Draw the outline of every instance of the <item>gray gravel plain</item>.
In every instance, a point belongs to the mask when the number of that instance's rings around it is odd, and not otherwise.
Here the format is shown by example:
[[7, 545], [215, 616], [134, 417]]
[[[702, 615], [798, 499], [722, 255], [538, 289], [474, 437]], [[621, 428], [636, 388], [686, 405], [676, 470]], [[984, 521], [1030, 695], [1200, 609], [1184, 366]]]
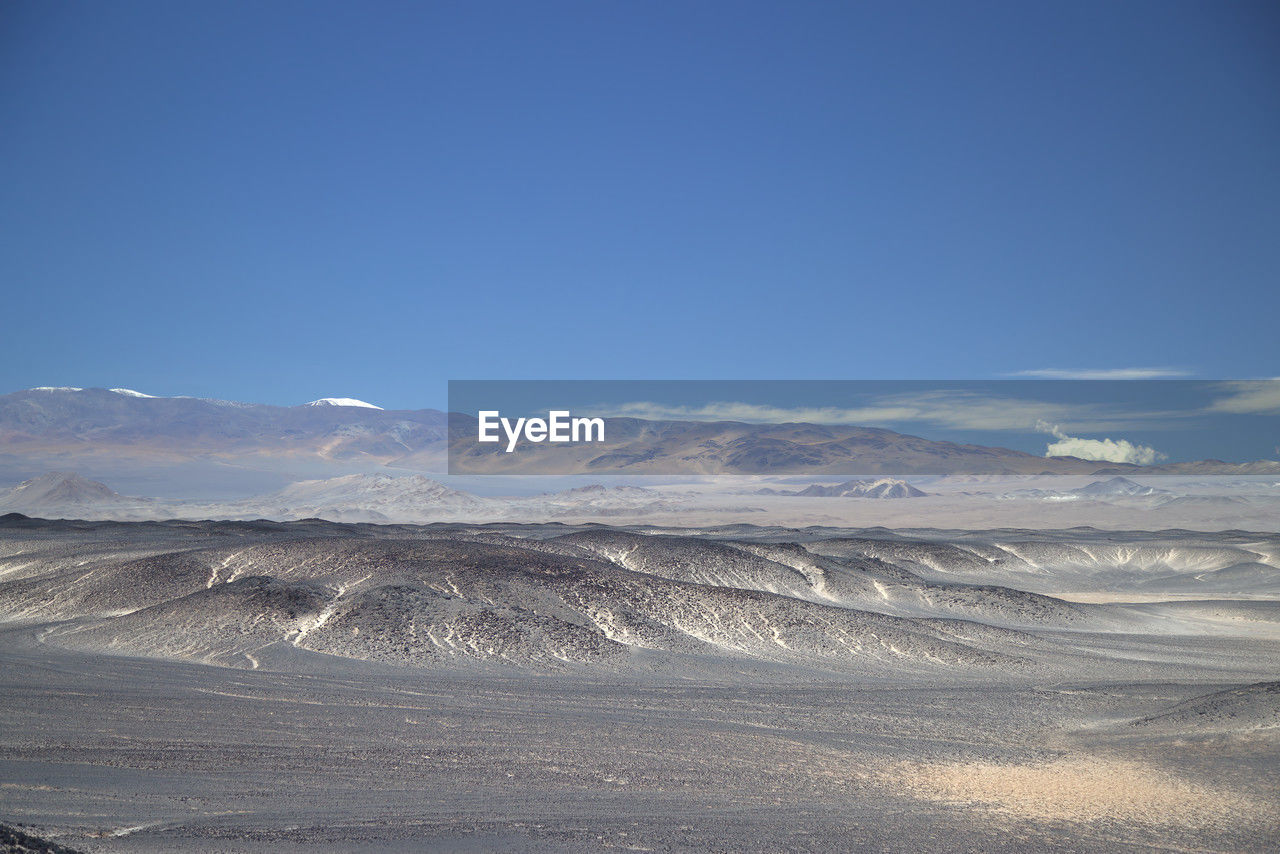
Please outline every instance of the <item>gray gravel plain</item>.
[[[968, 589], [918, 558], [946, 551], [924, 535], [869, 534], [893, 545], [854, 547], [846, 531], [633, 531], [544, 527], [381, 529], [376, 526], [42, 523], [12, 519], [0, 537], [0, 822], [84, 852], [747, 850], [1023, 851], [1166, 850], [1257, 851], [1280, 847], [1280, 643], [1265, 572], [1275, 537], [1165, 533], [1195, 553], [1201, 575], [1211, 550], [1251, 552], [1249, 572], [1215, 572], [1202, 606], [1069, 605], [993, 592], [991, 561]], [[1144, 559], [1107, 570], [1108, 579], [1145, 570], [1144, 591], [1187, 587], [1172, 552], [1160, 567]], [[234, 596], [212, 595], [246, 578], [267, 578], [291, 592]], [[778, 589], [781, 571], [825, 550], [831, 553]], [[546, 658], [529, 645], [549, 639], [582, 657]], [[866, 592], [896, 582], [881, 611], [867, 611]], [[134, 575], [133, 605], [119, 600], [121, 566]], [[1063, 560], [1062, 573], [1078, 591], [1086, 567]], [[524, 614], [538, 629], [516, 632], [511, 618]], [[235, 555], [258, 556], [234, 579]], [[388, 608], [395, 590], [414, 607]], [[377, 632], [378, 643], [337, 641]], [[617, 590], [608, 619], [599, 608]]]

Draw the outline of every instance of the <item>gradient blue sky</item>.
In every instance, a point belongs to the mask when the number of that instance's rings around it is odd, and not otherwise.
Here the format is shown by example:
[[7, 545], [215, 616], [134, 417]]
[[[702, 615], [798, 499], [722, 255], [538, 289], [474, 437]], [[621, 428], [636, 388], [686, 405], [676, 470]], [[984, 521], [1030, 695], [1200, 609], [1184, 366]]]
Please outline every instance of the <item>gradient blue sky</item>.
[[586, 2], [330, 3], [6, 2], [0, 10], [0, 392], [36, 385], [107, 386], [285, 404], [327, 395], [355, 396], [389, 407], [443, 406], [447, 378], [979, 378], [1041, 368], [1174, 367], [1206, 378], [1280, 375], [1280, 5], [1218, 2], [910, 3]]

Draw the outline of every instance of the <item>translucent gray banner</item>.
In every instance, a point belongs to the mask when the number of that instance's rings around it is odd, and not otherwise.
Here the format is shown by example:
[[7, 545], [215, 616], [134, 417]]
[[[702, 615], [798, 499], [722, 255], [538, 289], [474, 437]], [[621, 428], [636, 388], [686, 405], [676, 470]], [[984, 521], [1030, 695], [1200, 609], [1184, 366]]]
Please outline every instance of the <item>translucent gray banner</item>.
[[449, 472], [453, 474], [593, 474], [1066, 475], [1143, 474], [1280, 475], [1280, 380], [1018, 380], [975, 381], [865, 380], [835, 381], [451, 381], [449, 385]]

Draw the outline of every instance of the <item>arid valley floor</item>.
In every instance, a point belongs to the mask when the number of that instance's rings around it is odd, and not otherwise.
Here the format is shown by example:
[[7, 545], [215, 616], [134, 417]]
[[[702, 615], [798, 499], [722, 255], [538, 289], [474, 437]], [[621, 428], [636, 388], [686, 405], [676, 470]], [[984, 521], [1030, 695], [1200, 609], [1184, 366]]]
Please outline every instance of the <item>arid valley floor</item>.
[[299, 522], [48, 522], [12, 515], [1, 520], [0, 821], [80, 851], [837, 850], [1266, 850], [1280, 844], [1280, 583], [1280, 536], [1245, 532], [951, 531], [730, 526], [708, 529], [546, 525], [409, 526]]

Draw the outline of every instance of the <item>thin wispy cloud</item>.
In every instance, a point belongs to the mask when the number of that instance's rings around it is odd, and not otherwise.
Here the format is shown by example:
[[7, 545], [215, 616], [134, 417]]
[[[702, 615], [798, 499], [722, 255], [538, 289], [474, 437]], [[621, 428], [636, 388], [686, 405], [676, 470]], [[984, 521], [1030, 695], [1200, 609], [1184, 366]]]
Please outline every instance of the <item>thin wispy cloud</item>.
[[959, 430], [1033, 432], [1042, 423], [1069, 424], [1074, 431], [1101, 432], [1131, 429], [1135, 423], [1162, 419], [1171, 414], [1118, 412], [1093, 405], [1039, 401], [962, 391], [939, 390], [881, 396], [861, 406], [787, 407], [732, 401], [722, 401], [690, 406], [644, 401], [598, 405], [591, 410], [607, 417], [628, 417], [651, 420], [729, 421], [772, 424], [797, 422], [828, 425], [898, 426], [916, 424]]
[[1008, 375], [1015, 376], [1048, 379], [1077, 380], [1139, 380], [1183, 378], [1192, 376], [1192, 372], [1184, 369], [1167, 367], [1132, 367], [1130, 368], [1096, 369], [1065, 369], [1051, 368], [1017, 371]]
[[1225, 394], [1213, 402], [1208, 409], [1212, 412], [1239, 414], [1271, 414], [1280, 415], [1280, 377], [1271, 379], [1230, 381], [1219, 384]]

